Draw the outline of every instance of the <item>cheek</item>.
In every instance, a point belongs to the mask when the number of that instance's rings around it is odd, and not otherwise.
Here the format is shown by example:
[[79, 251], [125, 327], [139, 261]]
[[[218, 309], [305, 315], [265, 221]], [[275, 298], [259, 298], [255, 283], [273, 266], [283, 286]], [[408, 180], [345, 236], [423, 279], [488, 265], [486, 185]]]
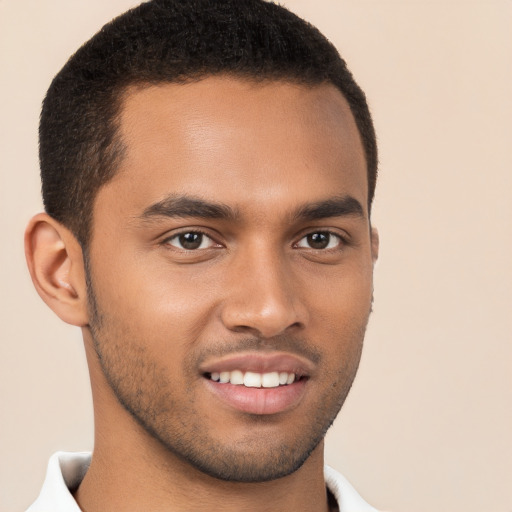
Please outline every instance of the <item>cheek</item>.
[[353, 322], [357, 324], [357, 320], [366, 318], [370, 309], [373, 291], [372, 265], [356, 262], [356, 264], [336, 267], [328, 267], [316, 269], [314, 273], [304, 276], [301, 285], [310, 306], [322, 319], [339, 326], [346, 322]]
[[139, 259], [130, 260], [126, 258], [113, 262], [109, 260], [103, 269], [99, 264], [95, 267], [94, 284], [98, 304], [104, 315], [109, 316], [109, 323], [113, 325], [125, 335], [145, 340], [151, 340], [155, 344], [168, 344], [171, 339], [177, 345], [195, 340], [204, 324], [215, 301], [215, 289], [211, 275], [203, 269], [192, 272], [185, 266], [170, 266], [166, 261], [156, 263]]
[[372, 302], [373, 288], [371, 270], [362, 267], [358, 269], [343, 269], [317, 282], [318, 286], [309, 288], [310, 320], [309, 328], [311, 336], [318, 344], [323, 346], [323, 350], [330, 355], [327, 359], [332, 368], [340, 369], [349, 374], [355, 372], [361, 353], [364, 335], [368, 321]]

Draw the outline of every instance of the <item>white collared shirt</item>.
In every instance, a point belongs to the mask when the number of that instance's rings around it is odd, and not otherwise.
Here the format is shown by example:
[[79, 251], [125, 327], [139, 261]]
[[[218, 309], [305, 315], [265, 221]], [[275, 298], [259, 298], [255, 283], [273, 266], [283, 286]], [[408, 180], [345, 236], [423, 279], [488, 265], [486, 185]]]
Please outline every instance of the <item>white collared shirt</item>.
[[[81, 512], [71, 492], [76, 489], [85, 475], [91, 460], [91, 454], [87, 452], [72, 453], [66, 452], [57, 452], [50, 458], [45, 481], [38, 499], [25, 512]], [[337, 500], [340, 512], [378, 512], [374, 508], [367, 504], [344, 477], [327, 465], [324, 470], [326, 486]]]

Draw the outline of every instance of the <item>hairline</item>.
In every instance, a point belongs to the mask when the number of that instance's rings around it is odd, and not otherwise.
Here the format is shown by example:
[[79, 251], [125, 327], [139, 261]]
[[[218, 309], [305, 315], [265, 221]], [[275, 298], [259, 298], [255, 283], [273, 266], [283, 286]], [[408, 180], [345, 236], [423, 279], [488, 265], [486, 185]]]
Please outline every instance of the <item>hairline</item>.
[[151, 88], [169, 85], [186, 85], [200, 82], [210, 78], [232, 78], [239, 81], [254, 85], [287, 84], [311, 89], [324, 86], [331, 86], [340, 94], [347, 106], [355, 126], [365, 162], [366, 176], [368, 198], [367, 202], [368, 214], [370, 216], [373, 198], [370, 194], [369, 169], [368, 157], [362, 135], [349, 100], [339, 86], [332, 80], [328, 78], [318, 81], [297, 75], [282, 73], [269, 73], [259, 76], [246, 72], [236, 72], [231, 70], [216, 72], [200, 72], [170, 79], [147, 80], [139, 79], [128, 80], [126, 83], [115, 85], [111, 89], [110, 94], [113, 100], [113, 111], [105, 120], [112, 128], [112, 138], [109, 147], [109, 153], [118, 152], [107, 165], [108, 177], [95, 189], [91, 199], [91, 208], [87, 217], [83, 219], [82, 230], [78, 233], [74, 233], [82, 248], [86, 251], [91, 241], [94, 225], [94, 207], [98, 194], [102, 188], [113, 180], [118, 175], [128, 147], [121, 134], [121, 123], [126, 103], [131, 95]]

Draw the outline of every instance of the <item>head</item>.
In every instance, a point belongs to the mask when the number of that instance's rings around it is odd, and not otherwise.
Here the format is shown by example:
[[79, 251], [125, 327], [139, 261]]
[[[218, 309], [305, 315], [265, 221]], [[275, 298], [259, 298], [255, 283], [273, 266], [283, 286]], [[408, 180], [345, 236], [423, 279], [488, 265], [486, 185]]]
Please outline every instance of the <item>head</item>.
[[250, 482], [277, 479], [297, 470], [316, 453], [345, 399], [356, 374], [372, 300], [372, 270], [378, 243], [369, 221], [376, 176], [376, 143], [366, 99], [333, 46], [315, 29], [281, 7], [258, 0], [157, 0], [144, 3], [108, 24], [72, 57], [53, 81], [44, 103], [39, 136], [46, 220], [33, 222], [27, 233], [27, 253], [33, 278], [41, 295], [65, 321], [82, 326], [95, 393], [102, 398], [96, 425], [115, 436], [113, 429], [125, 429], [158, 446], [170, 457], [218, 479]]

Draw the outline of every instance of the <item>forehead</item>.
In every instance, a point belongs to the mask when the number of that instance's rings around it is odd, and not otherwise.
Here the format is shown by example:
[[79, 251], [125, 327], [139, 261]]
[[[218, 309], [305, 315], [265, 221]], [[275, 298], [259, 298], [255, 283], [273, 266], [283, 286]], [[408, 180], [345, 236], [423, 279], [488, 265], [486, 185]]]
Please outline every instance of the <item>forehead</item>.
[[226, 77], [210, 77], [197, 82], [185, 84], [164, 84], [130, 89], [125, 93], [120, 120], [120, 136], [126, 149], [125, 157], [115, 178], [105, 188], [118, 187], [118, 201], [128, 198], [133, 209], [144, 210], [150, 201], [157, 201], [170, 194], [186, 194], [242, 206], [258, 204], [261, 209], [278, 201], [286, 208], [286, 200], [301, 202], [321, 200], [327, 195], [353, 195], [366, 207], [367, 197], [366, 163], [359, 133], [347, 103], [340, 92], [332, 85], [307, 86], [275, 81], [254, 82]]

